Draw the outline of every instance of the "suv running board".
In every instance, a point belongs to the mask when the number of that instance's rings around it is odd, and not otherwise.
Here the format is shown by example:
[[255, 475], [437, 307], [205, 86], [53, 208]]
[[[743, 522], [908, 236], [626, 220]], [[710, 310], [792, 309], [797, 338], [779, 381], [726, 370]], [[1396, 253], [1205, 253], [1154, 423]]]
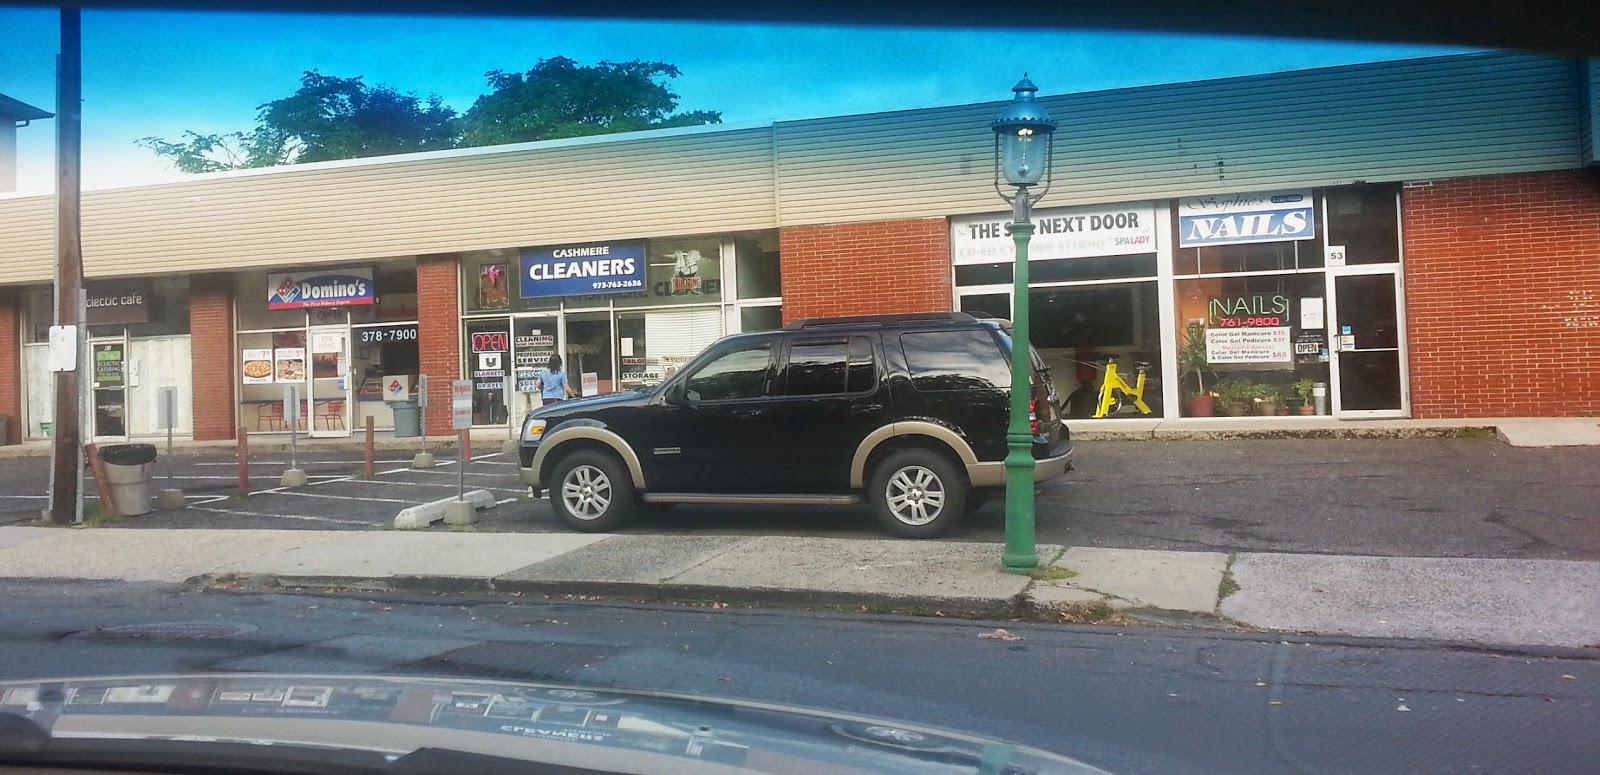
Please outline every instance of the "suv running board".
[[645, 503], [698, 504], [775, 505], [813, 505], [842, 506], [860, 504], [865, 500], [859, 495], [838, 494], [824, 495], [788, 494], [752, 494], [746, 495], [726, 494], [674, 493], [648, 493], [640, 496]]

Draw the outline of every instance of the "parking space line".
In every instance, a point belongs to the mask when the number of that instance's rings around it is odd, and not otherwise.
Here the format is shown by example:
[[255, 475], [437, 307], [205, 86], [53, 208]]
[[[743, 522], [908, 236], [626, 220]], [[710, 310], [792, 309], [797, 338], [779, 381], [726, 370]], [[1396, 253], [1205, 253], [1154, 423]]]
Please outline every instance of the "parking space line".
[[213, 508], [205, 506], [188, 506], [192, 510], [223, 514], [243, 516], [279, 518], [337, 524], [358, 525], [370, 527], [376, 523], [313, 516], [309, 515], [292, 515], [264, 513], [239, 510]]
[[340, 482], [350, 481], [354, 480], [354, 476], [344, 476], [340, 477], [316, 482], [309, 482], [307, 486], [312, 486]]
[[[512, 476], [507, 473], [481, 472], [467, 471], [466, 476], [487, 476], [507, 478]], [[439, 471], [432, 469], [414, 469], [420, 473], [429, 473], [449, 475], [455, 477], [461, 474], [457, 471]], [[408, 471], [413, 469], [404, 469]]]
[[507, 498], [495, 501], [493, 505], [496, 506], [502, 505], [515, 502], [520, 499], [514, 498]]
[[275, 494], [312, 498], [391, 503], [410, 505], [415, 505], [419, 502], [413, 501], [384, 498], [335, 495], [319, 493], [302, 492], [293, 490], [283, 490]]

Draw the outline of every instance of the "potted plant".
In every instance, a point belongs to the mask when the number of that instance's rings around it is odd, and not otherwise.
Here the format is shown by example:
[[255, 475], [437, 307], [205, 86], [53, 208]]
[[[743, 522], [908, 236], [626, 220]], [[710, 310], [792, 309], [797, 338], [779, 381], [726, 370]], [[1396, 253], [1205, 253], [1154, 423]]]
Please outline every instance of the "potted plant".
[[1312, 379], [1304, 378], [1293, 383], [1293, 389], [1302, 402], [1298, 412], [1303, 416], [1312, 416], [1316, 414], [1312, 399], [1315, 383]]
[[1181, 378], [1193, 373], [1196, 383], [1196, 392], [1189, 397], [1189, 416], [1202, 417], [1214, 416], [1215, 395], [1206, 389], [1204, 382], [1204, 373], [1209, 367], [1206, 355], [1205, 330], [1203, 325], [1191, 321], [1185, 332], [1185, 337], [1178, 352], [1178, 362]]
[[1217, 403], [1228, 416], [1243, 416], [1249, 413], [1255, 396], [1255, 385], [1247, 380], [1235, 377], [1229, 377], [1218, 382], [1214, 388]]
[[1258, 383], [1252, 386], [1253, 397], [1256, 403], [1260, 416], [1276, 416], [1278, 412], [1278, 407], [1282, 397], [1278, 390], [1272, 385], [1264, 383]]

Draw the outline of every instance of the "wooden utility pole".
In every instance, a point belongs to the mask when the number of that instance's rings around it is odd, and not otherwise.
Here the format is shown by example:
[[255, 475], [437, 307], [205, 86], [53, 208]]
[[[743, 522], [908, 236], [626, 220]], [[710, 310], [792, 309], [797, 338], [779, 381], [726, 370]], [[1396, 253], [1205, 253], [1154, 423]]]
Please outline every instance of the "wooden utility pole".
[[[80, 222], [81, 164], [81, 38], [80, 9], [64, 5], [60, 12], [60, 51], [57, 70], [57, 232], [56, 301], [58, 325], [84, 325], [80, 317], [80, 289], [84, 286]], [[80, 425], [82, 402], [80, 380], [89, 378], [81, 372], [93, 365], [84, 363], [82, 334], [75, 338], [76, 370], [55, 372], [53, 487], [51, 491], [50, 520], [60, 525], [74, 521], [82, 477], [80, 456], [82, 435]]]

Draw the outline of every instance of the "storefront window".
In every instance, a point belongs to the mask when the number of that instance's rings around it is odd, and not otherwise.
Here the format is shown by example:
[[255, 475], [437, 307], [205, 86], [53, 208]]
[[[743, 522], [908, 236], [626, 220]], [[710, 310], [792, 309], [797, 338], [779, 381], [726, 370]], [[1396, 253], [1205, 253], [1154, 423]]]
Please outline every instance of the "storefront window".
[[49, 329], [54, 320], [53, 288], [46, 286], [25, 289], [22, 293], [22, 300], [27, 330], [26, 341], [32, 343], [47, 343], [49, 339]]
[[511, 347], [511, 331], [509, 318], [494, 318], [486, 320], [473, 320], [468, 322], [465, 329], [468, 346], [466, 354], [466, 369], [473, 383], [472, 425], [504, 425], [508, 419], [504, 383], [508, 372]]
[[1298, 413], [1302, 392], [1310, 393], [1310, 386], [1319, 385], [1325, 390], [1328, 379], [1328, 350], [1325, 331], [1324, 276], [1321, 272], [1180, 280], [1176, 284], [1179, 368], [1182, 375], [1183, 416], [1267, 416]]
[[[1095, 414], [1102, 384], [1113, 363], [1119, 378], [1136, 387], [1140, 369], [1146, 372], [1143, 400], [1151, 409], [1150, 417], [1162, 417], [1158, 295], [1155, 281], [1105, 285], [1092, 285], [1032, 290], [1029, 295], [1032, 343], [1049, 368], [1057, 390], [1065, 397], [1066, 409], [1070, 417], [1089, 418]], [[1145, 416], [1135, 406], [1120, 416]]]
[[[240, 424], [255, 432], [301, 431], [316, 435], [346, 436], [371, 418], [375, 429], [394, 429], [393, 403], [413, 398], [419, 366], [415, 263], [408, 259], [367, 266], [336, 266], [291, 271], [243, 273], [235, 276]], [[292, 422], [284, 413], [283, 400], [288, 385], [297, 385], [302, 405], [299, 420]]]
[[466, 254], [462, 260], [462, 309], [466, 312], [498, 312], [511, 310], [526, 311], [559, 309], [561, 301], [560, 297], [542, 296], [522, 298], [519, 274], [520, 252], [515, 250], [494, 250]]
[[1328, 245], [1344, 249], [1346, 264], [1364, 264], [1395, 263], [1399, 261], [1397, 187], [1393, 185], [1360, 185], [1327, 189], [1326, 196]]
[[631, 307], [688, 304], [718, 303], [722, 300], [721, 255], [721, 240], [714, 238], [649, 241], [646, 250], [646, 292], [619, 294], [610, 297], [617, 307]]
[[734, 242], [737, 282], [737, 299], [775, 298], [781, 295], [778, 238], [774, 232], [760, 235], [739, 237]]
[[783, 325], [781, 306], [754, 306], [740, 308], [740, 332], [750, 332], [781, 329]]
[[706, 347], [722, 336], [722, 314], [719, 308], [672, 310], [640, 312], [618, 312], [617, 317], [617, 352], [621, 368], [620, 389], [630, 389], [657, 384], [675, 372]]
[[973, 293], [962, 295], [959, 300], [959, 311], [980, 316], [1004, 319], [1010, 319], [1012, 315], [1009, 293]]

